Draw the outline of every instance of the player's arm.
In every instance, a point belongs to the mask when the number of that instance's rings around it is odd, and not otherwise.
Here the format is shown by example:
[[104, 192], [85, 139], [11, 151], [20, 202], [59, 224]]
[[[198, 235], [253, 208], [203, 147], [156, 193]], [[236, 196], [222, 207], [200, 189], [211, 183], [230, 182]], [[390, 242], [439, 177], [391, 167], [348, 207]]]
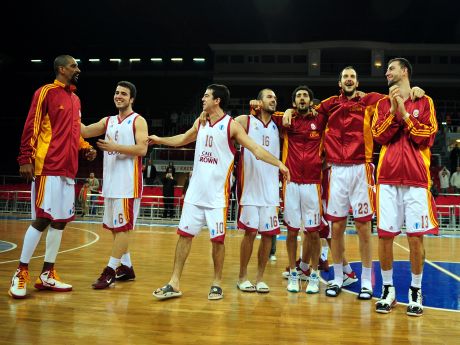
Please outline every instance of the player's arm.
[[241, 115], [237, 117], [234, 120], [240, 124], [242, 126], [246, 133], [248, 132], [248, 124], [249, 116], [247, 115]]
[[436, 115], [433, 103], [430, 97], [424, 97], [426, 104], [422, 112], [416, 117], [406, 111], [403, 99], [400, 97], [397, 98], [398, 106], [398, 110], [401, 115], [404, 122], [409, 131], [409, 135], [411, 140], [420, 146], [431, 147], [434, 143], [435, 136], [438, 130]]
[[84, 138], [90, 138], [100, 136], [104, 134], [106, 130], [107, 117], [103, 117], [100, 121], [87, 126], [82, 123], [81, 124], [81, 136]]
[[[374, 140], [381, 145], [385, 145], [389, 143], [394, 136], [400, 129], [400, 123], [396, 117], [394, 107], [389, 107], [387, 101], [389, 99], [385, 98], [378, 102], [374, 112], [371, 130]], [[390, 103], [395, 101], [390, 99]]]
[[230, 121], [230, 133], [231, 137], [235, 140], [241, 145], [252, 152], [256, 158], [262, 160], [267, 163], [272, 165], [278, 167], [280, 171], [289, 182], [290, 176], [289, 170], [283, 163], [270, 153], [251, 139], [246, 133], [241, 125], [235, 121]]
[[175, 136], [167, 137], [161, 137], [154, 135], [148, 136], [149, 144], [156, 144], [170, 146], [175, 147], [184, 146], [192, 142], [196, 141], [197, 136], [198, 132], [198, 129], [200, 118], [197, 118], [194, 123], [192, 127], [184, 133]]
[[137, 116], [134, 123], [135, 135], [135, 145], [123, 145], [119, 144], [109, 137], [108, 135], [106, 139], [98, 139], [97, 145], [101, 150], [109, 152], [118, 152], [122, 154], [133, 156], [145, 156], [147, 152], [148, 146], [148, 128], [146, 120], [141, 116]]
[[34, 177], [34, 173], [33, 156], [36, 149], [39, 132], [41, 127], [42, 115], [47, 113], [46, 107], [47, 103], [47, 94], [41, 88], [34, 93], [34, 94], [24, 126], [23, 132], [21, 137], [21, 141], [18, 158], [17, 159], [20, 167], [19, 171], [20, 175], [28, 181], [32, 180]]

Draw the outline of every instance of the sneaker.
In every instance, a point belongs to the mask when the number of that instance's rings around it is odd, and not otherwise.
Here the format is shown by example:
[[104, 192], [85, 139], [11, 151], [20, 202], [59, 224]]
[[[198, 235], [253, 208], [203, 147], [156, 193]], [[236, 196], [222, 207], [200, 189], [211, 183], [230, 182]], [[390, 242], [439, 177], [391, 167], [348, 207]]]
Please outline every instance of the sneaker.
[[269, 258], [270, 261], [276, 261], [277, 259], [275, 255], [270, 255]]
[[342, 285], [343, 287], [348, 286], [358, 281], [358, 279], [355, 272], [353, 271], [350, 273], [343, 273], [343, 283]]
[[50, 290], [58, 292], [66, 292], [72, 290], [72, 285], [64, 283], [61, 280], [54, 269], [42, 272], [36, 281], [34, 287], [39, 290]]
[[103, 289], [108, 287], [115, 282], [115, 277], [116, 273], [115, 272], [112, 268], [107, 266], [103, 271], [100, 276], [92, 285], [93, 289]]
[[11, 285], [8, 293], [12, 297], [16, 299], [22, 299], [26, 297], [27, 287], [27, 283], [30, 282], [29, 273], [28, 269], [20, 267], [16, 271], [11, 281]]
[[309, 294], [314, 294], [319, 293], [319, 277], [317, 273], [316, 272], [312, 272], [309, 278], [309, 282], [307, 287], [306, 289], [306, 293]]
[[121, 264], [116, 270], [115, 279], [118, 281], [124, 281], [133, 280], [135, 279], [135, 275], [132, 265], [131, 267]]
[[329, 267], [328, 260], [322, 260], [321, 258], [319, 259], [318, 270], [320, 270], [325, 272], [329, 272]]
[[300, 291], [299, 274], [298, 276], [297, 272], [292, 272], [289, 277], [288, 282], [287, 290], [290, 292], [298, 292]]
[[383, 285], [382, 292], [382, 294], [380, 298], [375, 304], [375, 308], [376, 312], [385, 314], [390, 313], [392, 309], [396, 306], [397, 303], [396, 298], [395, 287], [391, 285]]
[[[310, 274], [310, 269], [306, 270], [308, 271], [303, 271], [300, 267], [300, 259], [296, 261], [296, 269], [297, 275], [298, 275], [300, 280], [307, 281], [308, 281]], [[283, 278], [288, 279], [289, 279], [290, 275], [290, 267], [288, 266], [282, 274]]]
[[406, 314], [410, 316], [423, 316], [422, 295], [421, 288], [416, 288], [411, 286], [409, 290], [408, 296], [409, 302]]

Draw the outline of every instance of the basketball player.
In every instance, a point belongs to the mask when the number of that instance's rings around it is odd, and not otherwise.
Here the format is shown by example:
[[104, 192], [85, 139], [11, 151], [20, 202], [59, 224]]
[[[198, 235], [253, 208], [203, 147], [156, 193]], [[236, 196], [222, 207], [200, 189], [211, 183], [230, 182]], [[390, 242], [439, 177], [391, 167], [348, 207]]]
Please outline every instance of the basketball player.
[[[300, 292], [299, 274], [296, 268], [297, 238], [301, 225], [304, 225], [304, 233], [311, 248], [311, 270], [309, 282], [305, 292], [312, 294], [319, 292], [319, 276], [317, 272], [320, 253], [320, 241], [319, 232], [323, 213], [321, 197], [321, 181], [323, 142], [323, 134], [326, 123], [326, 117], [320, 114], [315, 115], [311, 112], [312, 102], [314, 97], [311, 89], [303, 85], [297, 87], [292, 93], [292, 104], [295, 109], [290, 126], [283, 128], [283, 155], [282, 160], [291, 171], [291, 182], [283, 186], [284, 214], [284, 221], [288, 230], [286, 242], [290, 271], [287, 290], [291, 292]], [[273, 117], [278, 124], [282, 126], [282, 114]]]
[[212, 244], [212, 255], [214, 263], [214, 279], [207, 299], [214, 300], [223, 298], [223, 292], [221, 286], [221, 281], [225, 250], [224, 243], [226, 228], [227, 211], [230, 189], [230, 180], [232, 175], [235, 149], [231, 140], [235, 141], [252, 152], [256, 158], [278, 167], [289, 181], [289, 171], [284, 164], [251, 139], [246, 133], [241, 125], [224, 112], [230, 96], [228, 88], [223, 85], [213, 84], [208, 86], [202, 98], [204, 112], [209, 114], [209, 119], [204, 126], [199, 125], [199, 118], [195, 121], [192, 127], [185, 133], [171, 137], [159, 137], [155, 135], [148, 136], [152, 143], [173, 146], [181, 146], [196, 141], [195, 154], [193, 172], [184, 202], [184, 206], [178, 229], [179, 238], [177, 242], [174, 265], [172, 276], [168, 284], [155, 290], [152, 294], [159, 299], [164, 299], [182, 296], [179, 284], [184, 265], [190, 251], [193, 237], [207, 224]]
[[[370, 238], [371, 232], [371, 222], [374, 212], [374, 201], [375, 197], [373, 154], [373, 141], [370, 126], [376, 103], [385, 96], [374, 92], [366, 94], [356, 91], [359, 84], [356, 71], [351, 65], [340, 71], [338, 84], [342, 93], [338, 96], [333, 96], [321, 102], [317, 109], [319, 113], [325, 115], [328, 119], [324, 142], [327, 162], [331, 167], [329, 192], [326, 219], [332, 222], [332, 243], [331, 250], [334, 263], [334, 279], [326, 290], [326, 295], [330, 297], [338, 296], [343, 285], [343, 274], [344, 232], [349, 211], [351, 206], [359, 240], [359, 245], [362, 265], [361, 288], [357, 299], [367, 300], [371, 299], [373, 291], [371, 281], [372, 255]], [[420, 96], [425, 92], [418, 88], [414, 88], [411, 93]]]
[[140, 206], [140, 200], [142, 196], [143, 183], [142, 172], [142, 157], [146, 155], [148, 146], [148, 128], [145, 119], [132, 109], [137, 93], [135, 85], [127, 81], [121, 81], [117, 84], [114, 96], [115, 107], [119, 110], [117, 115], [106, 117], [96, 123], [86, 126], [82, 124], [81, 129], [83, 137], [94, 137], [105, 134], [105, 138], [98, 140], [97, 146], [104, 152], [103, 173], [103, 187], [102, 194], [104, 198], [104, 210], [103, 227], [112, 232], [114, 240], [108, 264], [100, 276], [91, 286], [95, 289], [103, 289], [108, 287], [118, 280], [134, 280], [135, 276], [131, 261], [129, 249], [129, 241], [130, 231], [134, 229]]
[[61, 242], [63, 231], [67, 223], [74, 219], [75, 209], [75, 184], [74, 179], [78, 169], [78, 156], [79, 148], [83, 150], [88, 160], [93, 160], [96, 156], [96, 151], [80, 137], [80, 125], [81, 107], [79, 97], [74, 93], [80, 72], [78, 65], [74, 58], [68, 55], [59, 55], [54, 61], [54, 69], [56, 77], [54, 83], [44, 85], [35, 92], [24, 127], [18, 159], [21, 176], [32, 182], [31, 197], [31, 209], [33, 222], [26, 231], [23, 244], [19, 265], [12, 279], [9, 294], [14, 298], [25, 298], [27, 294], [27, 286], [29, 279], [28, 265], [44, 230], [49, 226], [46, 241], [46, 249], [43, 268], [33, 287], [39, 290], [50, 290], [59, 292], [72, 291], [72, 285], [62, 282], [54, 269], [54, 265]]
[[376, 304], [376, 311], [380, 313], [389, 313], [396, 304], [396, 293], [393, 284], [393, 245], [394, 237], [401, 233], [404, 223], [409, 246], [412, 278], [409, 290], [409, 302], [406, 313], [411, 316], [421, 316], [423, 312], [421, 284], [423, 272], [424, 257], [423, 234], [438, 234], [438, 227], [433, 198], [430, 192], [430, 148], [434, 143], [436, 133], [438, 128], [434, 106], [432, 99], [426, 95], [414, 101], [410, 99], [410, 82], [412, 67], [408, 60], [401, 58], [395, 58], [389, 61], [386, 76], [390, 88], [389, 95], [378, 103], [372, 126], [372, 133], [376, 141], [382, 145], [377, 173], [377, 226], [379, 238], [379, 255], [383, 283], [382, 296]]
[[[280, 233], [278, 216], [279, 200], [279, 172], [278, 168], [259, 160], [248, 149], [242, 148], [238, 165], [237, 192], [239, 202], [238, 223], [238, 228], [245, 231], [240, 250], [240, 271], [237, 286], [241, 291], [250, 292], [268, 293], [271, 289], [263, 280], [263, 276], [268, 259], [272, 244], [272, 237]], [[260, 102], [259, 110], [252, 110], [253, 115], [239, 115], [235, 120], [241, 124], [248, 136], [278, 159], [280, 155], [280, 142], [278, 126], [272, 121], [272, 114], [276, 111], [277, 97], [271, 89], [263, 89], [259, 93], [257, 98]], [[258, 252], [258, 266], [255, 286], [247, 278], [247, 267], [252, 253], [253, 245], [258, 232], [261, 236]]]

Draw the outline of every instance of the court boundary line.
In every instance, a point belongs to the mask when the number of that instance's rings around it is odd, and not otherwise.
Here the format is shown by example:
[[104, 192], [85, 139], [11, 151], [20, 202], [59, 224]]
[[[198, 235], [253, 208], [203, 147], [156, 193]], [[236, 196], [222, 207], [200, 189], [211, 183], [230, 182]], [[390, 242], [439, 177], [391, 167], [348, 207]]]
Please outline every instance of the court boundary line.
[[16, 247], [17, 249], [17, 245], [14, 243], [8, 241], [2, 240], [0, 240], [0, 242], [6, 243], [12, 245], [12, 247], [8, 249], [4, 250], [1, 250], [0, 253], [2, 253], [10, 251], [15, 249]]
[[[93, 231], [72, 226], [69, 226], [65, 228], [67, 228], [74, 229], [86, 232], [91, 234], [95, 236], [95, 239], [92, 241], [83, 245], [77, 247], [64, 250], [58, 252], [58, 254], [60, 254], [73, 251], [87, 247], [99, 241], [100, 237], [98, 234]], [[0, 265], [15, 262], [19, 262], [20, 259], [15, 259], [17, 260], [0, 261]], [[38, 256], [33, 256], [30, 260], [44, 257], [46, 255], [42, 255]]]

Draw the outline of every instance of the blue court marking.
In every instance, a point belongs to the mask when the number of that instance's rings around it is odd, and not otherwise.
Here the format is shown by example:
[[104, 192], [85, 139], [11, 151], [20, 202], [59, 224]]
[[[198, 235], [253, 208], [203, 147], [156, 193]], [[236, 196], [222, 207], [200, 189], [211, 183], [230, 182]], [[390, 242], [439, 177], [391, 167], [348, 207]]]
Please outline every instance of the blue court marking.
[[[433, 263], [441, 267], [453, 276], [447, 274], [429, 264], [425, 263], [424, 268], [422, 284], [423, 305], [427, 307], [460, 312], [460, 262], [439, 262], [433, 261]], [[410, 261], [394, 261], [393, 268], [393, 280], [396, 291], [397, 302], [408, 303], [408, 292], [411, 280]], [[379, 262], [374, 261], [372, 269], [372, 281], [374, 297], [380, 297], [382, 290], [382, 281]], [[361, 275], [361, 262], [349, 263], [359, 279]], [[344, 288], [345, 290], [358, 293], [360, 289], [360, 281]], [[332, 265], [329, 272], [321, 272], [322, 278], [327, 281], [333, 279], [334, 275]]]
[[0, 253], [12, 250], [16, 248], [17, 246], [16, 244], [9, 242], [1, 240], [0, 241]]

